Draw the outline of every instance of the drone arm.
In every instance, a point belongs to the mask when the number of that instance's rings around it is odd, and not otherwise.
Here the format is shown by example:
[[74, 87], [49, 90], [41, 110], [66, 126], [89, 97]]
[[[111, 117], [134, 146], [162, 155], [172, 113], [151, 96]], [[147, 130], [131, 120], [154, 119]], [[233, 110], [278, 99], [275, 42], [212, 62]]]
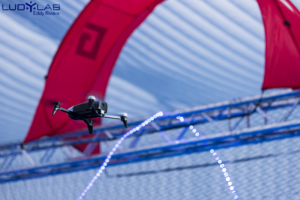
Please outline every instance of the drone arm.
[[59, 110], [65, 112], [65, 113], [69, 113], [72, 112], [68, 110], [63, 108], [59, 108]]
[[52, 115], [54, 115], [56, 111], [60, 110], [61, 111], [62, 111], [66, 113], [70, 113], [71, 111], [68, 110], [60, 107], [60, 102], [55, 102], [54, 105], [53, 112], [52, 110]]
[[105, 114], [101, 117], [115, 119], [119, 119], [123, 122], [125, 127], [127, 128], [127, 114], [126, 114], [119, 116], [107, 115]]
[[116, 119], [120, 119], [121, 121], [121, 116], [116, 116], [103, 114], [105, 115], [102, 117], [107, 118]]

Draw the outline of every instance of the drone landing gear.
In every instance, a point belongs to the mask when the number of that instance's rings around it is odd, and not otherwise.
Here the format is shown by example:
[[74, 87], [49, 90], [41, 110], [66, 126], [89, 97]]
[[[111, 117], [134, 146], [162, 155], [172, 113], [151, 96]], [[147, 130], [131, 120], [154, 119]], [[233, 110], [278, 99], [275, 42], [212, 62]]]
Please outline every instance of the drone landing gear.
[[84, 121], [87, 125], [88, 126], [89, 134], [92, 134], [93, 132], [93, 121], [94, 123], [93, 119], [84, 119]]

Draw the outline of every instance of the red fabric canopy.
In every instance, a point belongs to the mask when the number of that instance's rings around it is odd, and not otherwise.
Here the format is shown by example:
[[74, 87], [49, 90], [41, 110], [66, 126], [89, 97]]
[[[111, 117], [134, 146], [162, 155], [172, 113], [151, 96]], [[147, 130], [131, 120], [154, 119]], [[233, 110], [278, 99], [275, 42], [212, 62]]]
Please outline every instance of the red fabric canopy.
[[[28, 142], [44, 136], [49, 136], [71, 132], [82, 128], [86, 129], [86, 124], [81, 121], [76, 121], [69, 119], [65, 113], [57, 112], [55, 116], [50, 115], [53, 108], [52, 102], [57, 101], [61, 102], [62, 107], [67, 108], [87, 100], [87, 96], [94, 95], [100, 99], [104, 99], [106, 89], [113, 67], [121, 49], [132, 32], [152, 11], [162, 0], [93, 0], [86, 7], [73, 24], [63, 40], [54, 58], [49, 71], [44, 91], [38, 106], [30, 128], [24, 142]], [[262, 89], [279, 88], [283, 88], [287, 87], [296, 89], [300, 88], [300, 14], [296, 7], [288, 0], [257, 0], [262, 13], [266, 36], [265, 73]], [[87, 145], [76, 146], [83, 151]], [[99, 147], [95, 149], [99, 153]], [[96, 124], [100, 123], [99, 118]]]
[[300, 14], [296, 7], [288, 0], [257, 0], [261, 10], [265, 29], [266, 44], [265, 61], [265, 71], [262, 89], [281, 88], [287, 88], [300, 89], [300, 25]]
[[[57, 112], [53, 117], [51, 114], [53, 107], [51, 103], [56, 101], [61, 102], [61, 107], [68, 108], [79, 103], [87, 101], [87, 96], [93, 95], [100, 99], [104, 99], [107, 85], [113, 68], [120, 51], [128, 38], [135, 29], [152, 11], [162, 0], [92, 0], [85, 8], [70, 28], [63, 40], [52, 62], [47, 78], [44, 90], [28, 133], [24, 142], [28, 142], [44, 136], [50, 136], [74, 131], [78, 129], [86, 128], [85, 122], [71, 120], [65, 113]], [[82, 145], [77, 147], [83, 151], [86, 145]], [[94, 153], [100, 152], [98, 147], [96, 149]], [[100, 123], [98, 118], [98, 124]]]

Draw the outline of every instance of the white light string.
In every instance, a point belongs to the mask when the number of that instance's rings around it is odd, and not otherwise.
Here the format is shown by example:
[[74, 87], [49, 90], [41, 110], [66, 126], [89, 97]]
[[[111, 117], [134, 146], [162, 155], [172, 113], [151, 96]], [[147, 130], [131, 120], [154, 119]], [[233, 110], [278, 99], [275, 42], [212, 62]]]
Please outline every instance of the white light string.
[[142, 123], [128, 132], [122, 136], [114, 146], [113, 148], [108, 154], [106, 158], [97, 172], [86, 187], [85, 189], [77, 199], [78, 200], [84, 199], [83, 198], [93, 185], [95, 182], [100, 176], [105, 169], [111, 158], [115, 152], [124, 140], [128, 137], [147, 125], [153, 121], [157, 118], [163, 116], [163, 112], [160, 111], [151, 117], [146, 120]]
[[[239, 198], [236, 191], [235, 192], [233, 184], [230, 178], [226, 168], [225, 169], [225, 165], [220, 158], [220, 157], [214, 149], [211, 149], [210, 152], [212, 154], [219, 165], [222, 171], [229, 188], [230, 192], [232, 193], [233, 197], [235, 200], [239, 200]], [[189, 125], [191, 126], [189, 127], [193, 133], [194, 133], [196, 137], [200, 137], [201, 136], [200, 134], [193, 125]], [[180, 116], [176, 117], [176, 119], [178, 119], [182, 122], [184, 122], [184, 117]]]

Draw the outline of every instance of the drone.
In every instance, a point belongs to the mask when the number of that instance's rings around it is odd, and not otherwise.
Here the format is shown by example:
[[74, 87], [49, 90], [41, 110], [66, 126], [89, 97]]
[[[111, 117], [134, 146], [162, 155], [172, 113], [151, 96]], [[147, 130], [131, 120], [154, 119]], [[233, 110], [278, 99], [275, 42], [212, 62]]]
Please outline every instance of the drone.
[[106, 102], [101, 100], [95, 101], [96, 100], [95, 96], [90, 96], [88, 97], [89, 101], [73, 106], [68, 109], [63, 109], [65, 108], [60, 107], [60, 102], [54, 102], [54, 107], [52, 113], [52, 115], [54, 115], [56, 111], [60, 110], [68, 114], [69, 117], [74, 120], [82, 120], [87, 124], [90, 135], [91, 134], [93, 133], [93, 124], [94, 120], [92, 118], [100, 117], [107, 118], [115, 119], [119, 119], [123, 122], [125, 127], [127, 128], [127, 113], [124, 113], [119, 116], [111, 115], [107, 115], [107, 104]]

